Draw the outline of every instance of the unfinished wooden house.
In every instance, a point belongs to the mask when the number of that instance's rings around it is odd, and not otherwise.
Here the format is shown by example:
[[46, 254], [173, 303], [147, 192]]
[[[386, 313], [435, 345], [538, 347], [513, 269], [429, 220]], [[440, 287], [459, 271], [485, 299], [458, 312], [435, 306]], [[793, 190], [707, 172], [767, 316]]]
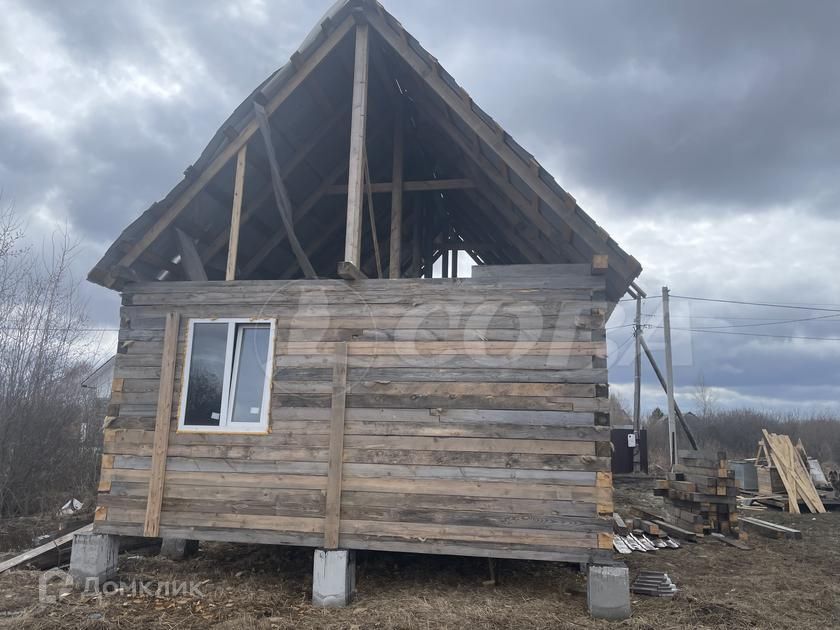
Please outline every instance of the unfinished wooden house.
[[467, 95], [441, 66], [379, 3], [346, 1], [335, 5], [287, 64], [268, 78], [233, 112], [177, 187], [126, 228], [90, 273], [89, 280], [122, 293], [119, 343], [105, 441], [95, 535], [302, 545], [324, 550], [383, 550], [595, 563], [610, 559], [612, 498], [604, 318], [641, 270], [528, 153]]

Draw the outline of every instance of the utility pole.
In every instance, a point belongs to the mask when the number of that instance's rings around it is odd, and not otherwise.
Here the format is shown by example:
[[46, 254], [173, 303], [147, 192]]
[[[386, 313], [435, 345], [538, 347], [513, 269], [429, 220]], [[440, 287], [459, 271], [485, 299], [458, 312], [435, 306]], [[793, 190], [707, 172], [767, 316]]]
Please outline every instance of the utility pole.
[[669, 444], [670, 462], [672, 469], [678, 462], [676, 434], [674, 387], [670, 320], [669, 303], [669, 290], [667, 286], [662, 286], [662, 293], [663, 322], [664, 332], [667, 387], [668, 415], [668, 428]]
[[635, 348], [634, 371], [634, 404], [633, 411], [634, 431], [636, 435], [637, 447], [635, 450], [634, 465], [635, 472], [640, 472], [641, 468], [640, 451], [639, 445], [640, 441], [641, 419], [640, 421], [641, 375], [641, 320], [642, 298], [641, 293], [637, 292], [636, 297], [636, 309], [634, 326]]

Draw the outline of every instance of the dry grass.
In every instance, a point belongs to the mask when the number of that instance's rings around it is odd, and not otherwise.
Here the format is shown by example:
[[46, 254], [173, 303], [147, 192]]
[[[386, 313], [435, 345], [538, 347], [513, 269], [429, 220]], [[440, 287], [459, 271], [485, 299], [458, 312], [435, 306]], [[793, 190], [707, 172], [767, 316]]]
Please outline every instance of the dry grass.
[[[0, 576], [0, 627], [43, 629], [63, 628], [108, 629], [127, 628], [249, 630], [331, 628], [335, 629], [522, 628], [816, 628], [840, 626], [840, 588], [836, 576], [840, 553], [840, 512], [817, 517], [762, 513], [762, 517], [793, 523], [804, 531], [803, 541], [750, 540], [752, 551], [740, 551], [716, 542], [687, 545], [682, 549], [629, 557], [631, 576], [642, 567], [668, 571], [682, 590], [673, 601], [634, 597], [632, 619], [614, 625], [589, 619], [585, 609], [585, 582], [575, 567], [549, 563], [500, 561], [501, 584], [487, 585], [488, 573], [486, 560], [402, 554], [368, 553], [359, 555], [357, 599], [348, 609], [322, 610], [310, 606], [312, 550], [291, 548], [205, 544], [197, 558], [178, 563], [151, 556], [122, 556], [120, 567], [122, 581], [208, 580], [201, 588], [205, 598], [153, 598], [122, 594], [92, 600], [74, 593], [55, 605], [38, 605], [37, 593], [38, 572], [20, 571]], [[641, 498], [638, 489], [618, 488], [618, 499]]]

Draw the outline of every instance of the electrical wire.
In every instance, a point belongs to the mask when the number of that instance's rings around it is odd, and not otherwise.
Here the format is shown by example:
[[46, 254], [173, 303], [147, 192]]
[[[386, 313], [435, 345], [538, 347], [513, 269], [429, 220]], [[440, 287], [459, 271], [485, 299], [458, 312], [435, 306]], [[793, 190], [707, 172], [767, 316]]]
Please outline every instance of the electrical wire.
[[[834, 341], [840, 341], [840, 337], [823, 337], [801, 336], [775, 335], [771, 334], [753, 333], [740, 332], [706, 329], [671, 327], [671, 331], [677, 331], [695, 333], [708, 333], [743, 336], [796, 340]], [[664, 329], [664, 326], [651, 326], [651, 328]]]

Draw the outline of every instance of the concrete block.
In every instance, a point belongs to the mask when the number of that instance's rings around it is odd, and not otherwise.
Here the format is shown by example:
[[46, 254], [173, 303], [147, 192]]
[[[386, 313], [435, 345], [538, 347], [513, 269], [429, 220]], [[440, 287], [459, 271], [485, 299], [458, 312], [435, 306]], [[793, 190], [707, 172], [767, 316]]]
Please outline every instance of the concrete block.
[[611, 620], [620, 620], [629, 618], [631, 614], [629, 582], [629, 572], [627, 567], [617, 566], [598, 566], [590, 565], [587, 583], [587, 601], [590, 614], [595, 618]]
[[119, 537], [113, 535], [96, 533], [81, 533], [74, 536], [72, 545], [70, 567], [69, 572], [76, 588], [84, 589], [88, 586], [87, 582], [97, 580], [100, 585], [116, 576], [117, 571], [119, 550]]
[[161, 546], [160, 555], [173, 560], [183, 560], [197, 553], [199, 544], [197, 540], [193, 540], [180, 538], [163, 538]]
[[314, 553], [313, 580], [313, 605], [323, 607], [342, 607], [348, 605], [355, 594], [355, 552], [351, 550], [328, 550], [316, 549]]

